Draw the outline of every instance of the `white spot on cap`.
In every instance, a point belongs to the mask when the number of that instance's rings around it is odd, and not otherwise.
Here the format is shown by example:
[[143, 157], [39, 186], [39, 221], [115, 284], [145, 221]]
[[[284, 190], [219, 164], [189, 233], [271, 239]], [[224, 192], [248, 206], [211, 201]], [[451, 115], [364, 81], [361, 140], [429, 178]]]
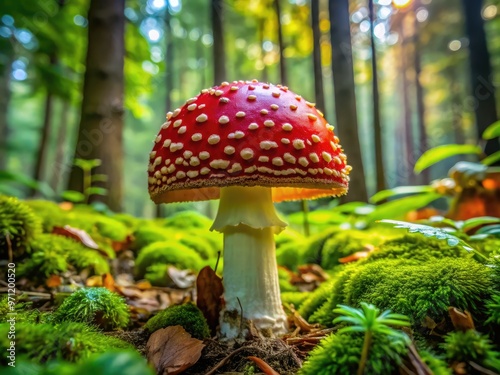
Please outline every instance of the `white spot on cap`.
[[210, 159], [210, 153], [206, 151], [201, 151], [198, 156], [199, 156], [199, 159], [204, 160], [208, 159], [209, 157]]
[[290, 108], [292, 111], [298, 110], [296, 109], [298, 108], [297, 105], [293, 104], [292, 104], [291, 103]]
[[223, 93], [223, 91], [221, 90], [216, 90], [215, 92], [215, 96], [221, 96]]
[[188, 105], [187, 109], [189, 110], [187, 111], [192, 111], [196, 109], [197, 107], [197, 105], [193, 103], [193, 104]]
[[336, 151], [338, 147], [337, 146], [333, 141], [330, 141], [330, 144], [334, 152], [335, 151]]
[[254, 173], [257, 169], [257, 167], [255, 166], [250, 166], [252, 167], [248, 167], [244, 169], [244, 172], [247, 173]]
[[293, 155], [289, 153], [285, 153], [283, 156], [284, 160], [288, 162], [289, 163], [294, 164], [296, 163], [296, 159]]
[[150, 173], [154, 172], [155, 167], [151, 162], [148, 166], [148, 172], [152, 172]]
[[333, 160], [335, 164], [342, 164], [342, 163], [341, 159], [337, 156], [333, 157]]
[[155, 159], [153, 164], [156, 166], [161, 164], [162, 160], [162, 157], [161, 156], [157, 156], [159, 157], [155, 157], [157, 158]]
[[160, 171], [156, 171], [154, 174], [155, 177], [157, 178], [161, 178], [161, 172]]
[[266, 120], [265, 122], [264, 120], [264, 125], [267, 127], [273, 127], [275, 125], [274, 121], [270, 120]]
[[171, 122], [170, 121], [166, 121], [168, 122], [163, 123], [161, 127], [161, 129], [166, 129], [170, 126]]
[[272, 141], [266, 141], [268, 140], [260, 142], [260, 148], [266, 150], [268, 150], [274, 148], [278, 148], [278, 144], [276, 142]]
[[309, 164], [309, 160], [308, 162], [307, 158], [302, 156], [303, 157], [299, 157], [298, 162], [300, 164], [304, 167], [307, 167]]
[[209, 170], [211, 169], [207, 167], [203, 167], [200, 171], [201, 175], [205, 175], [209, 174], [211, 170]]
[[177, 110], [176, 108], [172, 114], [172, 117], [176, 118], [175, 117], [180, 114], [181, 109], [177, 108]]
[[185, 133], [187, 129], [186, 126], [183, 126], [178, 129], [178, 134], [183, 134]]
[[239, 131], [236, 131], [234, 134], [234, 136], [236, 139], [240, 139], [244, 137], [245, 135], [245, 133], [241, 131], [237, 130]]
[[310, 107], [311, 108], [315, 107], [315, 103], [313, 103], [306, 101], [306, 105]]
[[299, 101], [303, 98], [299, 95], [296, 95], [295, 98], [295, 99]]
[[198, 117], [197, 115], [196, 122], [200, 122], [201, 123], [207, 121], [208, 117], [206, 114], [200, 114]]
[[176, 120], [173, 124], [173, 127], [176, 128], [178, 128], [182, 123], [182, 119], [180, 119]]
[[175, 165], [173, 164], [172, 164], [167, 168], [168, 172], [169, 173], [173, 173], [176, 169]]
[[319, 156], [315, 153], [310, 153], [309, 156], [310, 160], [315, 163], [318, 163], [319, 161]]
[[322, 154], [323, 159], [328, 163], [329, 162], [332, 160], [332, 155], [327, 152], [323, 151]]
[[293, 143], [293, 147], [298, 150], [303, 149], [305, 148], [305, 144], [303, 140], [301, 139], [296, 139], [291, 143]]
[[209, 92], [209, 90], [207, 89], [202, 89], [201, 92], [201, 94], [205, 94]]
[[230, 162], [229, 160], [217, 159], [213, 160], [208, 164], [213, 168], [216, 169], [225, 169], [229, 166]]
[[240, 151], [240, 155], [244, 160], [248, 160], [254, 157], [254, 151], [250, 148], [245, 148]]
[[256, 98], [256, 95], [249, 95], [247, 99], [250, 101], [252, 101], [256, 100], [257, 96]]
[[246, 113], [245, 115], [245, 112], [241, 111], [238, 111], [235, 116], [239, 118], [241, 118], [245, 117]]
[[279, 108], [280, 107], [276, 104], [271, 104], [270, 107], [272, 110], [278, 110]]
[[321, 141], [319, 140], [321, 140], [319, 136], [315, 134], [314, 133], [311, 137], [313, 141], [313, 142], [317, 143]]
[[313, 121], [316, 121], [317, 120], [317, 116], [313, 114], [309, 114], [311, 113], [307, 114], [308, 118]]
[[167, 111], [166, 118], [168, 120], [170, 120], [171, 116], [172, 118], [173, 112], [169, 111], [168, 113]]
[[182, 179], [186, 177], [186, 173], [183, 171], [178, 171], [176, 174], [176, 178], [178, 179]]
[[257, 123], [251, 123], [248, 127], [249, 130], [255, 130], [259, 128], [257, 127], [259, 127]]
[[193, 155], [190, 159], [189, 164], [192, 166], [198, 166], [200, 163], [200, 161], [198, 157], [194, 156]]
[[237, 91], [239, 88], [236, 86], [232, 86], [230, 89], [230, 91]]
[[183, 156], [185, 159], [189, 159], [193, 154], [193, 152], [188, 150], [186, 150], [185, 152], [184, 150]]
[[194, 133], [191, 137], [192, 140], [196, 142], [196, 141], [200, 141], [202, 138], [202, 134], [200, 133]]
[[187, 172], [187, 176], [190, 178], [194, 178], [198, 176], [199, 174], [199, 172], [197, 171], [191, 170]]
[[332, 169], [326, 167], [324, 168], [324, 172], [326, 175], [330, 175], [329, 176], [333, 174], [333, 173]]
[[272, 174], [274, 172], [273, 169], [266, 167], [260, 166], [262, 167], [258, 167], [258, 171], [262, 173], [268, 173]]
[[261, 162], [269, 162], [270, 158], [267, 156], [259, 156], [258, 161]]
[[291, 131], [293, 130], [293, 126], [289, 123], [285, 123], [282, 125], [282, 129], [285, 131]]
[[163, 166], [160, 170], [161, 173], [163, 174], [167, 174], [168, 172], [168, 170], [166, 166]]
[[184, 146], [182, 142], [177, 142], [179, 143], [172, 143], [169, 148], [171, 152], [174, 152], [178, 150], [181, 150], [183, 147]]
[[181, 165], [184, 161], [185, 160], [181, 157], [177, 157], [179, 158], [176, 158], [175, 163], [177, 165]]
[[222, 87], [228, 86], [230, 84], [226, 81], [224, 81], [219, 85]]
[[276, 98], [280, 97], [280, 93], [278, 92], [274, 92], [273, 91], [272, 96]]
[[232, 146], [228, 146], [230, 145], [226, 146], [225, 145], [224, 152], [225, 154], [230, 155], [234, 154], [235, 152], [235, 148]]
[[299, 168], [295, 168], [295, 171], [303, 176], [307, 175], [307, 172]]
[[278, 166], [283, 166], [284, 163], [282, 158], [280, 157], [274, 157], [272, 160], [272, 164]]
[[215, 134], [213, 134], [209, 136], [208, 141], [209, 144], [214, 145], [218, 143], [219, 143], [220, 139], [220, 136]]
[[234, 163], [228, 171], [230, 173], [232, 173], [237, 172], [242, 170], [242, 167], [240, 163]]
[[225, 104], [230, 102], [230, 99], [226, 97], [222, 97], [219, 99], [219, 103], [221, 103]]
[[163, 147], [168, 148], [171, 144], [172, 143], [171, 139], [166, 139], [163, 144]]
[[154, 142], [157, 143], [159, 143], [161, 141], [162, 135], [160, 134], [159, 133], [156, 137]]
[[264, 109], [260, 110], [260, 113], [263, 115], [267, 115], [268, 114], [268, 110]]
[[194, 103], [197, 99], [197, 97], [193, 97], [191, 98], [186, 101], [186, 104], [189, 104]]
[[283, 144], [289, 144], [292, 142], [287, 138], [282, 138], [281, 141]]
[[326, 127], [329, 131], [333, 132], [334, 128], [335, 127], [329, 124], [327, 124]]
[[204, 104], [200, 104], [198, 107], [198, 109], [202, 109], [205, 108], [206, 105]]
[[318, 169], [313, 168], [309, 168], [308, 170], [308, 174], [309, 173], [313, 175], [316, 175], [318, 173]]
[[229, 122], [229, 117], [224, 115], [220, 117], [218, 121], [221, 124], [225, 124]]
[[154, 159], [156, 156], [156, 151], [152, 151], [150, 154], [150, 159]]

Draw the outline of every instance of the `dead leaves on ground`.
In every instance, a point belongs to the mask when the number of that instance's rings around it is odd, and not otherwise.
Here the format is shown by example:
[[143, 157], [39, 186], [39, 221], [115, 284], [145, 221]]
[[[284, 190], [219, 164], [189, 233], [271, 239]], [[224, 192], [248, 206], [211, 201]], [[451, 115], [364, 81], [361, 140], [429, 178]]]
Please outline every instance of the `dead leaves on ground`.
[[180, 326], [171, 326], [166, 328], [158, 330], [152, 334], [147, 343], [146, 350], [148, 362], [156, 369], [157, 374], [174, 375], [179, 374], [195, 364], [201, 356], [201, 352], [205, 346], [202, 341], [194, 338]]
[[215, 334], [219, 319], [220, 312], [222, 308], [222, 295], [224, 291], [221, 278], [213, 271], [211, 267], [207, 266], [200, 271], [196, 282], [197, 292], [197, 305], [206, 319], [213, 336]]

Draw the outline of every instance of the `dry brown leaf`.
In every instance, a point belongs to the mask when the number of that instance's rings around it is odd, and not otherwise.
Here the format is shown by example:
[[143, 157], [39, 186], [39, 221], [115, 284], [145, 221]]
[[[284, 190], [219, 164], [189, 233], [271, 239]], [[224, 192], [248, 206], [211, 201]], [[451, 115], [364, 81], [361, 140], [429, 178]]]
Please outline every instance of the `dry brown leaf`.
[[62, 279], [60, 276], [56, 275], [51, 275], [45, 282], [47, 287], [51, 288], [55, 288], [61, 285], [62, 283]]
[[246, 357], [255, 363], [259, 368], [261, 370], [267, 375], [280, 375], [279, 373], [275, 371], [272, 367], [263, 360], [257, 357], [253, 356]]
[[342, 258], [339, 258], [339, 263], [343, 264], [352, 262], [357, 261], [361, 259], [367, 258], [370, 252], [366, 251], [360, 251]]
[[293, 311], [293, 320], [296, 326], [300, 328], [302, 330], [300, 331], [309, 332], [313, 330], [313, 329], [318, 327], [318, 325], [313, 325], [307, 322], [297, 311]]
[[86, 231], [80, 229], [74, 228], [68, 225], [66, 225], [63, 227], [54, 226], [52, 233], [68, 237], [80, 242], [87, 247], [97, 250], [100, 249], [98, 245], [91, 237]]
[[102, 275], [103, 285], [105, 288], [113, 292], [116, 292], [117, 290], [115, 286], [115, 284], [113, 276], [109, 273], [106, 273]]
[[179, 288], [184, 289], [192, 287], [195, 283], [196, 277], [191, 270], [180, 270], [173, 266], [168, 266], [167, 271], [168, 275], [172, 281], [175, 286]]
[[146, 346], [146, 352], [148, 361], [156, 370], [157, 374], [172, 375], [179, 374], [195, 364], [201, 356], [201, 352], [205, 346], [202, 341], [194, 338], [180, 326], [171, 326], [166, 328], [158, 330], [151, 335]]
[[203, 313], [211, 330], [212, 334], [215, 334], [219, 319], [220, 312], [222, 308], [222, 295], [224, 291], [221, 278], [213, 271], [211, 267], [207, 266], [200, 271], [196, 282], [197, 288], [197, 305]]
[[151, 289], [152, 286], [150, 282], [146, 280], [141, 280], [135, 284], [135, 287], [139, 289], [140, 290], [144, 290]]
[[103, 286], [103, 280], [102, 276], [98, 275], [94, 275], [86, 279], [85, 284], [86, 282], [86, 286], [91, 287], [99, 287]]
[[454, 307], [449, 307], [448, 310], [452, 323], [455, 329], [461, 331], [473, 330], [475, 327], [471, 314], [467, 311], [462, 312]]
[[133, 241], [133, 236], [129, 235], [122, 241], [112, 241], [111, 245], [113, 249], [116, 252], [120, 252], [129, 249]]

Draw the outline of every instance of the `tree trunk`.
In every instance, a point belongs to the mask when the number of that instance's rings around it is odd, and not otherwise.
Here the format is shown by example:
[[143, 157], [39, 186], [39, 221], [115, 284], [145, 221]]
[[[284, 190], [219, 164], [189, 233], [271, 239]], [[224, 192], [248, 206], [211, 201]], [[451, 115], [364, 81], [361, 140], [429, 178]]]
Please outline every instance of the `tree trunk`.
[[68, 125], [69, 125], [70, 103], [68, 100], [62, 99], [62, 105], [60, 121], [59, 128], [57, 134], [55, 158], [54, 163], [52, 163], [52, 174], [50, 184], [54, 192], [58, 193], [61, 181], [67, 170], [66, 145]]
[[274, 0], [274, 5], [277, 24], [277, 29], [279, 49], [279, 53], [280, 59], [279, 63], [280, 73], [280, 80], [282, 85], [287, 85], [288, 81], [286, 65], [284, 54], [284, 45], [282, 28], [281, 19], [281, 9], [279, 0]]
[[321, 37], [321, 33], [319, 25], [320, 23], [320, 0], [311, 0], [311, 10], [313, 38], [313, 67], [314, 73], [315, 95], [315, 99], [317, 106], [325, 115], [327, 117], [324, 97], [323, 78], [321, 56], [321, 46], [320, 41]]
[[370, 22], [371, 27], [370, 28], [371, 52], [372, 56], [371, 62], [372, 76], [372, 87], [373, 109], [373, 122], [375, 154], [376, 180], [376, 188], [377, 192], [386, 189], [385, 174], [385, 170], [383, 160], [383, 154], [382, 133], [380, 109], [380, 101], [378, 80], [377, 59], [374, 30], [374, 7], [373, 0], [369, 0], [368, 2]]
[[213, 45], [213, 57], [214, 79], [214, 84], [217, 85], [226, 80], [225, 55], [224, 39], [223, 16], [223, 0], [212, 0], [212, 17]]
[[[90, 201], [101, 201], [108, 205], [111, 209], [117, 211], [121, 209], [123, 193], [123, 129], [124, 57], [124, 0], [109, 0], [105, 1], [91, 0], [88, 17], [88, 45], [81, 116], [78, 137], [75, 154], [75, 158], [92, 159], [100, 159], [102, 163], [94, 172], [108, 175], [108, 180], [99, 186], [109, 189], [107, 195], [103, 196], [92, 195]], [[68, 187], [73, 190], [82, 190], [82, 171], [73, 167]]]
[[7, 153], [9, 133], [8, 114], [8, 110], [11, 96], [10, 85], [10, 79], [12, 71], [12, 64], [13, 60], [12, 56], [8, 56], [7, 60], [0, 73], [0, 170], [5, 170], [7, 166]]
[[332, 70], [333, 76], [335, 101], [337, 125], [337, 131], [348, 156], [349, 163], [353, 168], [351, 175], [350, 190], [349, 194], [345, 197], [345, 201], [367, 201], [367, 193], [363, 167], [361, 149], [359, 141], [354, 79], [350, 27], [349, 0], [329, 0], [329, 15], [331, 23], [332, 60]]
[[[463, 0], [465, 19], [466, 32], [469, 40], [469, 56], [471, 79], [471, 85], [472, 95], [476, 100], [475, 111], [476, 123], [478, 138], [481, 139], [482, 134], [486, 128], [498, 119], [497, 114], [495, 98], [495, 88], [492, 81], [493, 77], [489, 54], [484, 27], [484, 22], [481, 13], [483, 4], [483, 0]], [[488, 155], [500, 150], [500, 145], [497, 137], [484, 143], [483, 143], [485, 154]]]
[[268, 69], [264, 59], [265, 55], [265, 52], [263, 48], [264, 40], [265, 18], [260, 18], [258, 21], [258, 37], [260, 48], [260, 50], [261, 56], [260, 56], [263, 66], [261, 78], [263, 82], [268, 82], [269, 80]]

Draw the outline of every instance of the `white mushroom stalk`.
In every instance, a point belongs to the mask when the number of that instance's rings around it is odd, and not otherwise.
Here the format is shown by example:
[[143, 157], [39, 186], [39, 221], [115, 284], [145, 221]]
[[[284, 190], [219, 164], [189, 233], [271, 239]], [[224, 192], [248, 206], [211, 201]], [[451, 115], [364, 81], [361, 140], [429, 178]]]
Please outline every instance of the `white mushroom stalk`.
[[281, 303], [277, 267], [274, 234], [281, 232], [287, 224], [280, 220], [273, 205], [271, 188], [261, 187], [236, 187], [222, 187], [219, 208], [212, 229], [224, 233], [224, 264], [223, 279], [225, 288], [224, 297], [225, 307], [221, 314], [221, 325], [220, 330], [221, 336], [230, 339], [240, 336], [245, 336], [249, 321], [266, 336], [276, 336], [287, 332], [287, 319]]

